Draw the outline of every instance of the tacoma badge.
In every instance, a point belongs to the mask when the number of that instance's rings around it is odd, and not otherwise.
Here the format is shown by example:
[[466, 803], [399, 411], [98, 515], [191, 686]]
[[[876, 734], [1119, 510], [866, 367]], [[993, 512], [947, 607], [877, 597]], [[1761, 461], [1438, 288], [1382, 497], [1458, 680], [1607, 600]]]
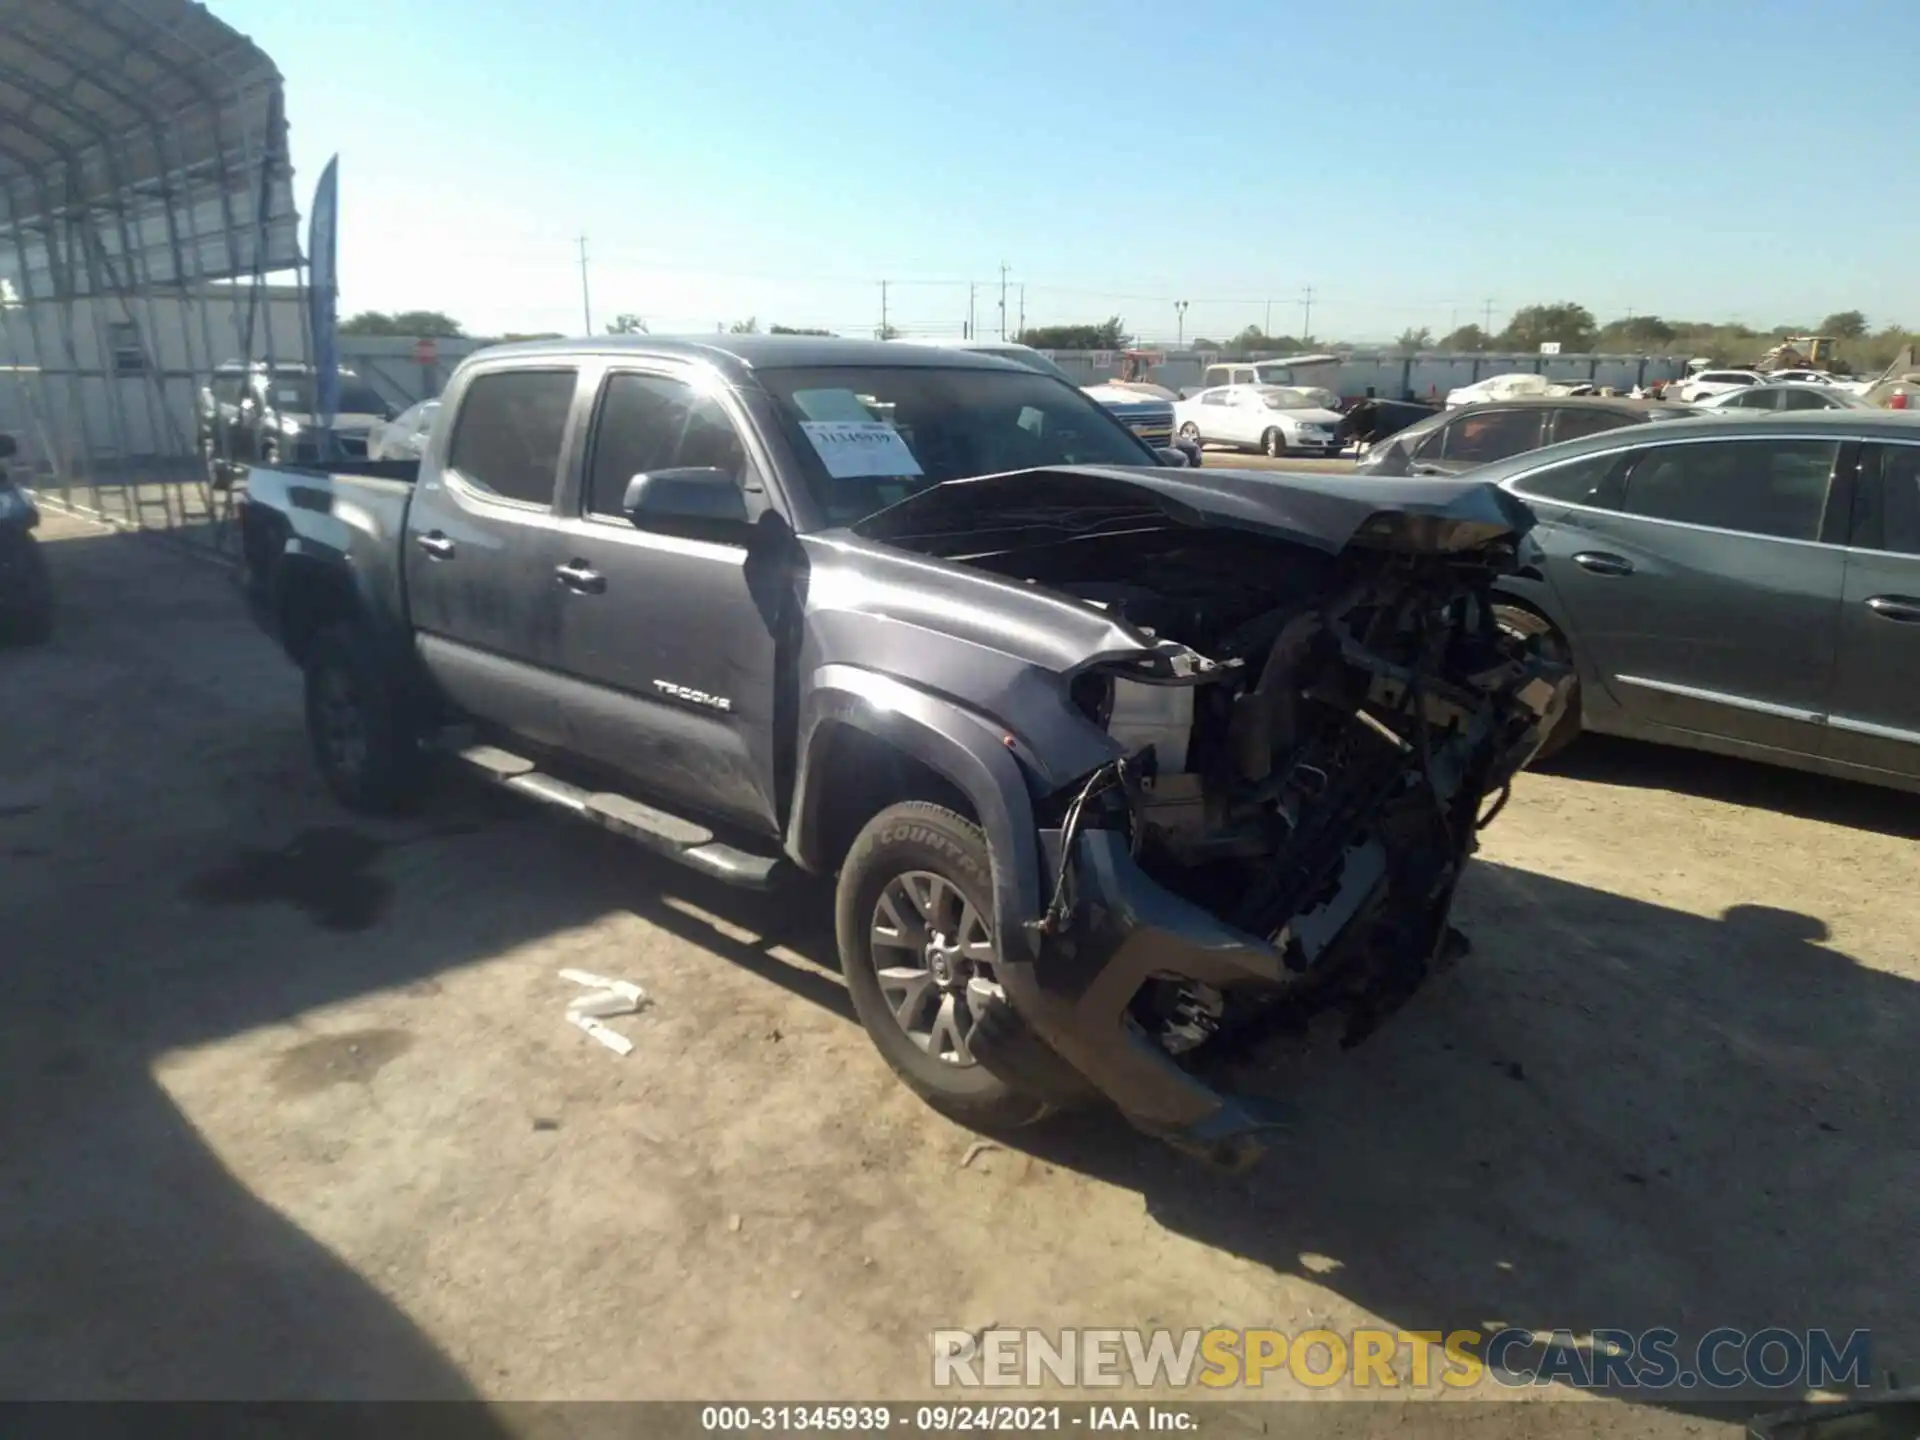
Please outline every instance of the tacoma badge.
[[732, 712], [732, 701], [727, 697], [712, 695], [697, 689], [680, 685], [664, 680], [657, 679], [652, 682], [656, 689], [667, 696], [721, 712]]

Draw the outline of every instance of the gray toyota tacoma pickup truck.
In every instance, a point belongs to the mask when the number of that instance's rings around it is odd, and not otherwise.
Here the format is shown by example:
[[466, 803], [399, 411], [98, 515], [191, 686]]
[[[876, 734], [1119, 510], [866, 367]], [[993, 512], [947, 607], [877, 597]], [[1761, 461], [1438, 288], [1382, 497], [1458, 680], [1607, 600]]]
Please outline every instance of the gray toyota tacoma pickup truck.
[[727, 880], [766, 887], [789, 870], [836, 877], [839, 954], [852, 999], [876, 1046], [907, 1084], [957, 1119], [1006, 1126], [1097, 1093], [1146, 1131], [1228, 1163], [1257, 1153], [1275, 1114], [1220, 1081], [1224, 1058], [1315, 1009], [1343, 1010], [1357, 1039], [1462, 947], [1448, 910], [1477, 834], [1560, 712], [1566, 673], [1495, 626], [1489, 584], [1523, 565], [1529, 514], [1502, 491], [1474, 483], [1175, 469], [1074, 387], [989, 357], [875, 342], [753, 337], [640, 338], [499, 346], [460, 365], [420, 465], [364, 463], [345, 472], [253, 468], [240, 509], [249, 602], [302, 670], [317, 765], [345, 804], [377, 810], [403, 802], [435, 749], [455, 754], [497, 782]]

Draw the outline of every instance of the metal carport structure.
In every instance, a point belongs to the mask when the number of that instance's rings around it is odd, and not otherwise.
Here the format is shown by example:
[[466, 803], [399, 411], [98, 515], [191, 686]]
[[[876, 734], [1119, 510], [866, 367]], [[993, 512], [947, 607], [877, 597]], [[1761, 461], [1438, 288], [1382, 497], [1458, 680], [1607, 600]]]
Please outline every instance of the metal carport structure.
[[[308, 351], [299, 286], [300, 255], [281, 77], [268, 55], [192, 0], [0, 0], [0, 427], [15, 432], [42, 494], [127, 524], [164, 528], [219, 545], [223, 498], [209, 490], [195, 429], [196, 399], [223, 362], [304, 359]], [[268, 276], [290, 271], [293, 284], [268, 284]]]

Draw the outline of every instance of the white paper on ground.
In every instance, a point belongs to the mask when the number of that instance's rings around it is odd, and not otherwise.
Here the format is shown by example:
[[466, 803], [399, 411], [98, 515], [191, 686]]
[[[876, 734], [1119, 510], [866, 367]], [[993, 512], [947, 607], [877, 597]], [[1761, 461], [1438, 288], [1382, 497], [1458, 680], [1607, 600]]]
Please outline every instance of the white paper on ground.
[[802, 428], [833, 479], [844, 479], [885, 476], [920, 476], [923, 471], [899, 432], [885, 421], [801, 421]]
[[604, 1025], [597, 1019], [591, 1016], [569, 1011], [567, 1017], [568, 1021], [594, 1038], [607, 1048], [620, 1055], [630, 1054], [634, 1044], [624, 1036]]

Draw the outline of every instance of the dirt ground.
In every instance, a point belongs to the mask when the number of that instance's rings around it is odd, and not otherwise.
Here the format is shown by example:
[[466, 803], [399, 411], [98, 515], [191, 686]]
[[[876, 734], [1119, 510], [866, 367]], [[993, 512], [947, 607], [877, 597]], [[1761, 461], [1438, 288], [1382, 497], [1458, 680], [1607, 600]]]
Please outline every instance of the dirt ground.
[[[1095, 1113], [984, 1150], [895, 1084], [855, 1023], [834, 963], [824, 896], [774, 902], [740, 895], [496, 793], [450, 783], [417, 819], [377, 826], [349, 819], [320, 792], [305, 759], [296, 674], [248, 624], [221, 570], [156, 542], [54, 516], [44, 531], [65, 611], [51, 647], [0, 655], [0, 1397], [911, 1397], [929, 1392], [928, 1332], [980, 1326], [1538, 1328], [1871, 1328], [1876, 1366], [1920, 1376], [1920, 1110], [1912, 1077], [1920, 1045], [1920, 809], [1910, 797], [1676, 752], [1583, 741], [1554, 773], [1523, 776], [1466, 888], [1460, 917], [1476, 952], [1358, 1050], [1312, 1043], [1274, 1059], [1258, 1082], [1298, 1108], [1297, 1130], [1248, 1177], [1203, 1171]], [[622, 1059], [562, 1022], [565, 964], [634, 979], [652, 995]], [[1590, 1402], [1626, 1429], [1716, 1432], [1701, 1407]]]

